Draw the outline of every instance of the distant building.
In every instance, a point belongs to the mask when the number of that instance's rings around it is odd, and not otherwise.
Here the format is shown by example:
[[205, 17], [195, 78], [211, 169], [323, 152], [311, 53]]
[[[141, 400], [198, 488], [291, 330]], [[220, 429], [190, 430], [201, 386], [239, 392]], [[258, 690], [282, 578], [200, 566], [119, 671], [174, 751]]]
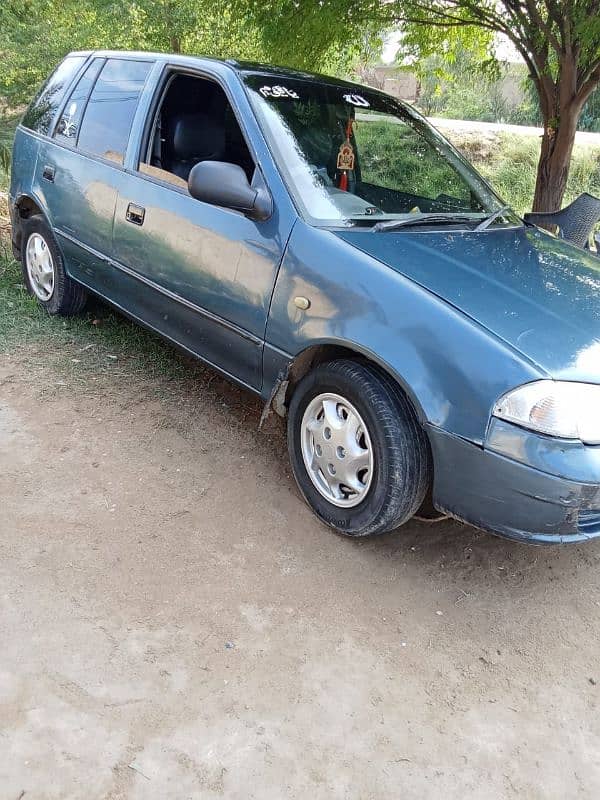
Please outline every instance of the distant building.
[[397, 98], [413, 103], [418, 99], [419, 91], [419, 82], [416, 75], [406, 70], [393, 66], [380, 65], [378, 66], [358, 67], [356, 77], [360, 82], [381, 90]]
[[411, 72], [393, 67], [385, 66], [378, 66], [373, 69], [380, 84], [380, 88], [387, 93], [395, 97], [410, 102], [414, 102], [418, 99], [419, 91], [419, 82], [416, 76]]
[[[420, 95], [420, 82], [416, 75], [405, 68], [400, 68], [396, 66], [380, 65], [361, 69], [358, 76], [361, 81], [369, 85], [382, 90], [393, 96], [411, 103], [417, 103]], [[522, 70], [509, 69], [498, 81], [498, 87], [504, 100], [510, 107], [518, 105], [525, 98], [522, 85], [523, 79]]]

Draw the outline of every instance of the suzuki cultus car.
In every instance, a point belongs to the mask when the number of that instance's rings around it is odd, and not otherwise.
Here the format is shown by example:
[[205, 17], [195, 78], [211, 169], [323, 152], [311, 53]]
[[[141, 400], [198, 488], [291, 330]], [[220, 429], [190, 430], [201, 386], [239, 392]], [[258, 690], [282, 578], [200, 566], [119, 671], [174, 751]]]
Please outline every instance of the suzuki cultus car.
[[10, 193], [14, 253], [22, 260], [25, 284], [51, 315], [80, 313], [91, 292], [263, 398], [266, 410], [286, 416], [290, 459], [299, 489], [320, 520], [346, 535], [362, 536], [396, 529], [418, 512], [427, 496], [441, 512], [497, 533], [532, 542], [577, 542], [600, 534], [600, 259], [523, 222], [444, 138], [410, 107], [378, 91], [328, 78], [245, 63], [147, 53], [77, 52], [64, 59], [27, 110], [16, 133]]

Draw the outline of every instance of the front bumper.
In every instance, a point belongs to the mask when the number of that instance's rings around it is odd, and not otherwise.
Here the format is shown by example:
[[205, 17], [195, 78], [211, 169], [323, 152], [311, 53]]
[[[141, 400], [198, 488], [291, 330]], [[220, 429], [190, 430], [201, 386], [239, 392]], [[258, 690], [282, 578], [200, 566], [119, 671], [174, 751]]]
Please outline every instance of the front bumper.
[[578, 443], [555, 440], [529, 432], [512, 425], [494, 420], [484, 447], [476, 445], [432, 426], [428, 430], [434, 458], [433, 503], [438, 510], [483, 529], [514, 539], [538, 544], [577, 543], [600, 536], [600, 447], [588, 447]]

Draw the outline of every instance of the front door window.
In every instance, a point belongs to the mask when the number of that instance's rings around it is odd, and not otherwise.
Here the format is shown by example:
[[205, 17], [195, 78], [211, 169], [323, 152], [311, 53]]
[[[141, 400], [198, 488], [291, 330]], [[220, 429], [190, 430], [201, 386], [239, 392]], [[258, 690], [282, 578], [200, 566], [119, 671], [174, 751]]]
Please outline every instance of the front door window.
[[242, 166], [250, 182], [254, 174], [255, 165], [236, 118], [224, 92], [219, 85], [212, 81], [183, 74], [175, 74], [168, 82], [155, 117], [151, 133], [139, 165], [139, 172], [168, 183], [187, 192], [187, 181], [192, 167], [204, 160], [224, 161]]

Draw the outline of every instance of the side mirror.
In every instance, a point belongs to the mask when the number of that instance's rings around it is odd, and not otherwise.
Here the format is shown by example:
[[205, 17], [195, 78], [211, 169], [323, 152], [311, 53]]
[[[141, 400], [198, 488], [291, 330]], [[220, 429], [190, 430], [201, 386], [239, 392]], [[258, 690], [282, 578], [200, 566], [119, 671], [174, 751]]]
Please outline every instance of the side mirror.
[[191, 196], [201, 201], [215, 205], [240, 211], [249, 217], [256, 220], [265, 220], [271, 215], [272, 211], [271, 199], [266, 189], [252, 187], [247, 180], [246, 174], [240, 166], [232, 163], [206, 160], [196, 164], [190, 172], [188, 180], [188, 189]]

